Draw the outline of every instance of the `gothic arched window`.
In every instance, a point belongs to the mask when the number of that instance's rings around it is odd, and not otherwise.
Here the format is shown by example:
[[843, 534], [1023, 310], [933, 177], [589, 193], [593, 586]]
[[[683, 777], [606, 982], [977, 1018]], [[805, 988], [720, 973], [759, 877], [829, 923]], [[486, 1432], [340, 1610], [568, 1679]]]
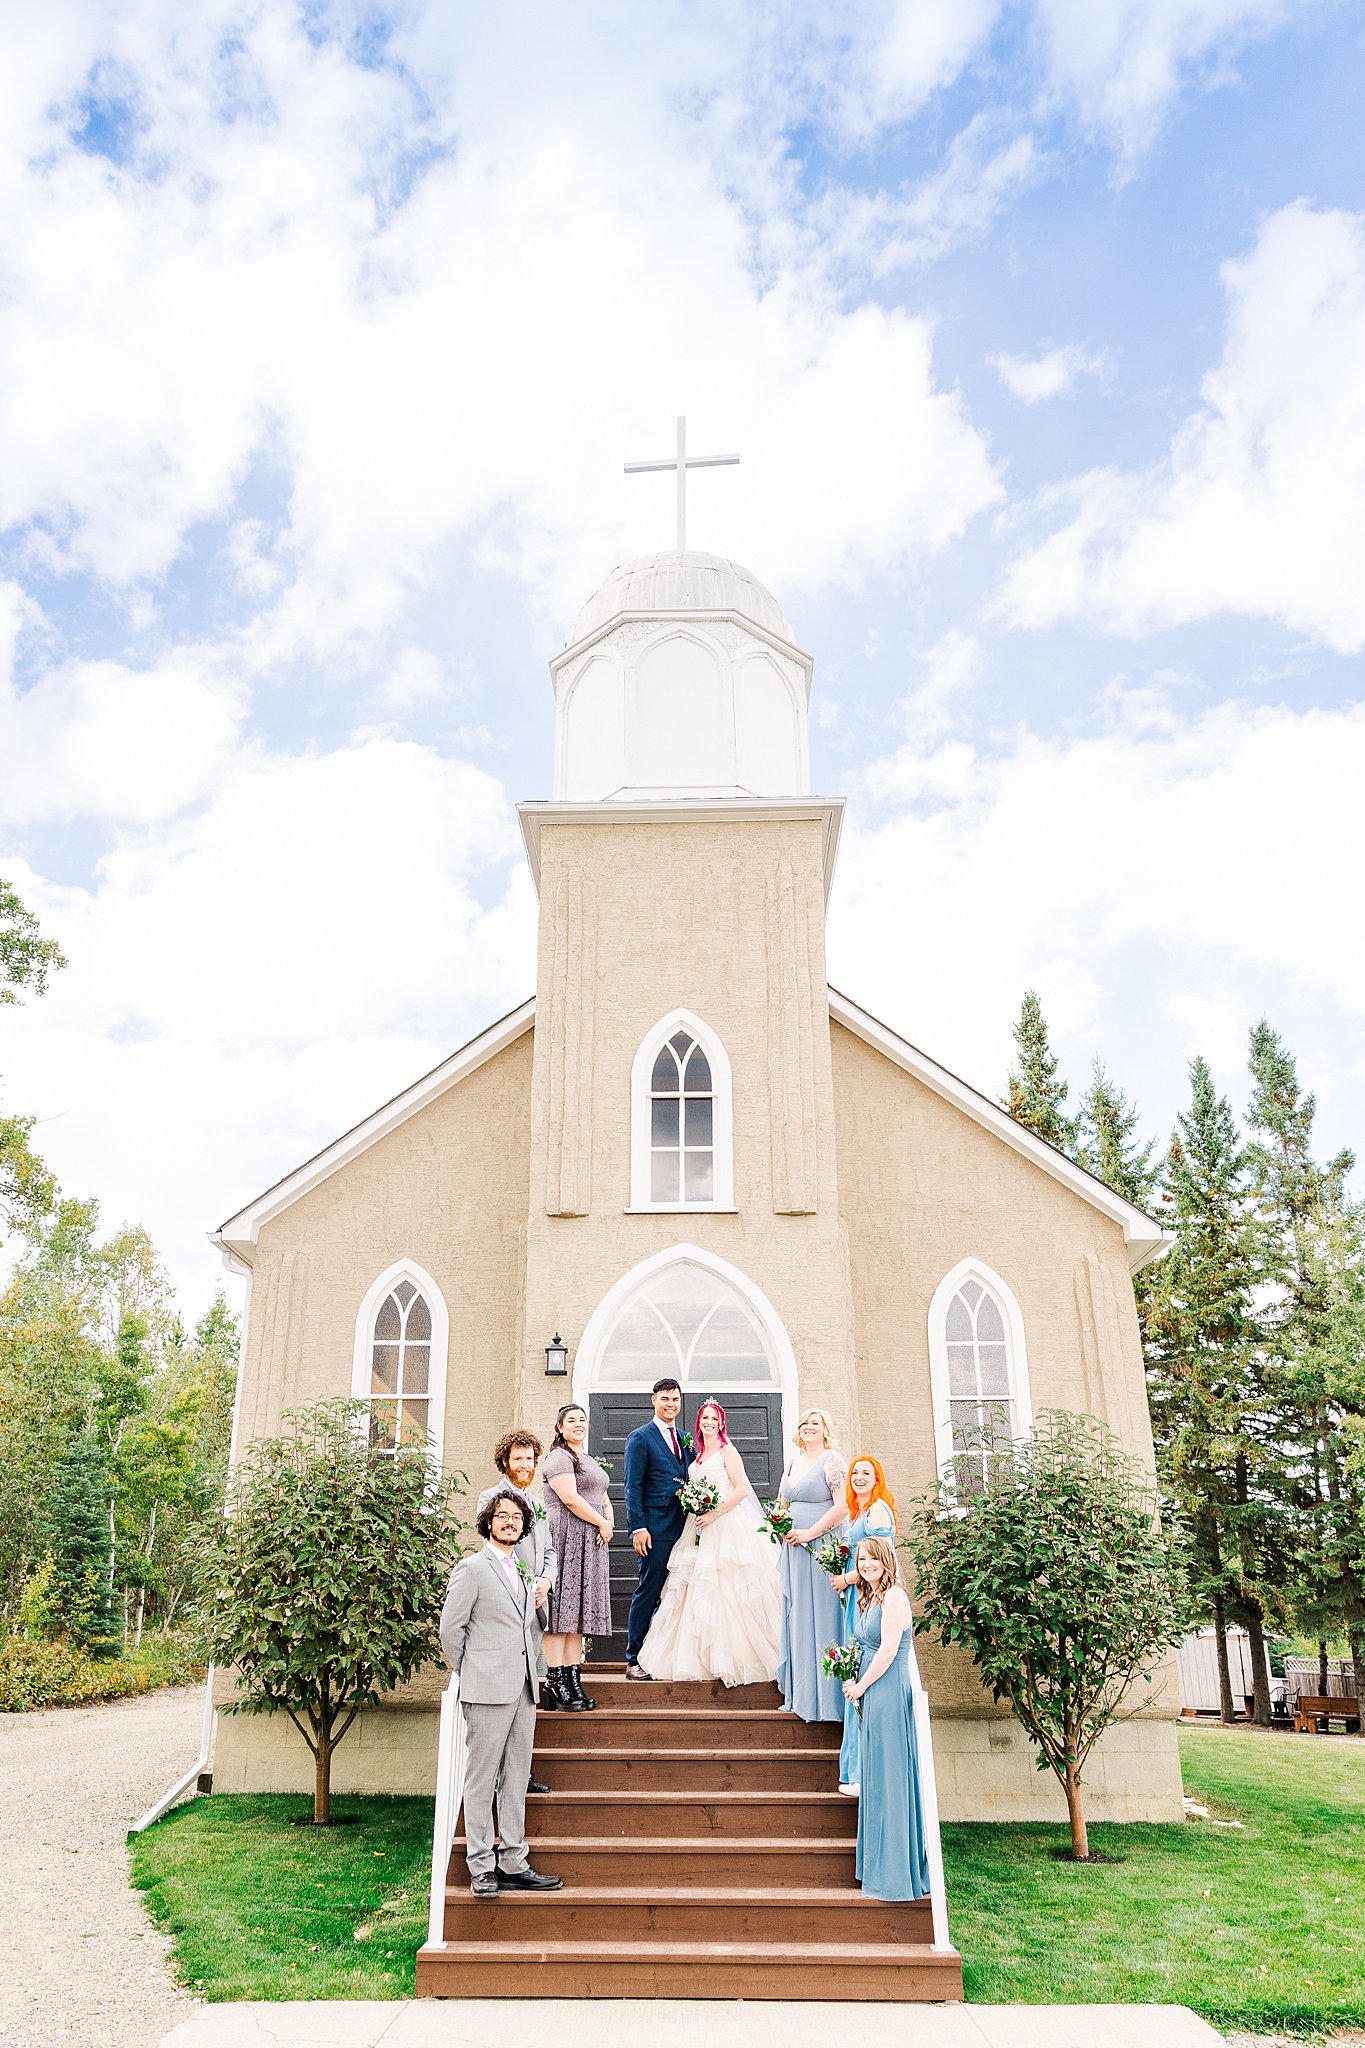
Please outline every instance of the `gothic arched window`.
[[368, 1292], [358, 1314], [352, 1392], [367, 1408], [367, 1437], [374, 1451], [389, 1456], [405, 1450], [422, 1450], [439, 1463], [443, 1430], [448, 1316], [436, 1284], [419, 1268], [405, 1260], [379, 1277]]
[[938, 1465], [941, 1477], [956, 1469], [959, 1483], [970, 1486], [974, 1477], [983, 1477], [992, 1444], [1009, 1442], [1028, 1433], [1032, 1422], [1022, 1319], [1016, 1299], [1001, 1278], [976, 1260], [965, 1260], [946, 1277], [935, 1293], [929, 1312], [930, 1357]]
[[661, 1021], [642, 1042], [632, 1069], [632, 1209], [730, 1208], [733, 1200], [731, 1076], [729, 1062], [718, 1039], [697, 1019], [682, 1010]]

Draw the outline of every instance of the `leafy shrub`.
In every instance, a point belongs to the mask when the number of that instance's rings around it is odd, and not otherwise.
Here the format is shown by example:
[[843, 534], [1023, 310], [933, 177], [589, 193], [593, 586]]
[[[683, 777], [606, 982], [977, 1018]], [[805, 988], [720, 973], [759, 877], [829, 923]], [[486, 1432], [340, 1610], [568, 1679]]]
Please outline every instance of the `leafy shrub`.
[[121, 1658], [94, 1658], [70, 1640], [27, 1640], [14, 1634], [0, 1641], [0, 1712], [22, 1712], [57, 1706], [87, 1704], [146, 1693], [162, 1686], [187, 1684], [203, 1677], [205, 1667], [201, 1645], [189, 1630], [147, 1638], [140, 1648]]

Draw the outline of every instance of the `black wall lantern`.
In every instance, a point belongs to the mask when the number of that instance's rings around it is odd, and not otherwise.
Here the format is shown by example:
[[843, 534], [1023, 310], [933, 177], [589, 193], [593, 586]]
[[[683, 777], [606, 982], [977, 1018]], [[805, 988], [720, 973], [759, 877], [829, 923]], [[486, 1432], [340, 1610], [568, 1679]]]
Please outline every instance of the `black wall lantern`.
[[568, 1348], [556, 1332], [552, 1342], [545, 1347], [546, 1365], [545, 1369], [547, 1376], [560, 1377], [567, 1375]]

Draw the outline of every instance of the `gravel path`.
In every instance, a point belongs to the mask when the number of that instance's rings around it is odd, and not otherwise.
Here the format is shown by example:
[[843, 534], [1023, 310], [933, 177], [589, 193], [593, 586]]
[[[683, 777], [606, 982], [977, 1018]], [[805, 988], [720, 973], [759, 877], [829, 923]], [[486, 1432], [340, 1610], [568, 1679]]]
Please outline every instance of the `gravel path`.
[[152, 1926], [129, 1882], [125, 1837], [130, 1822], [191, 1765], [199, 1749], [203, 1689], [193, 1687], [100, 1706], [0, 1717], [0, 2041], [18, 2048], [155, 2048], [172, 2028], [197, 2008], [174, 1983], [166, 1961], [167, 1942]]

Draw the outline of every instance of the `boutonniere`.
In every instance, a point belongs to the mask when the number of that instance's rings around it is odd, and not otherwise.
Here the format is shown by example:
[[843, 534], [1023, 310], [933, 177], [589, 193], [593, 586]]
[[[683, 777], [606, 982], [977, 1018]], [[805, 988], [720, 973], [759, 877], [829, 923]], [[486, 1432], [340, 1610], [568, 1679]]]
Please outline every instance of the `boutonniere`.
[[690, 1432], [683, 1431], [680, 1439], [684, 1452], [690, 1456], [695, 1454], [695, 1444], [693, 1436]]
[[536, 1520], [543, 1521], [547, 1520], [546, 1509], [540, 1501], [536, 1500], [532, 1500], [530, 1504], [532, 1509], [533, 1515]]
[[518, 1558], [515, 1560], [517, 1573], [524, 1583], [529, 1585], [532, 1581], [533, 1575], [530, 1568], [523, 1559]]

